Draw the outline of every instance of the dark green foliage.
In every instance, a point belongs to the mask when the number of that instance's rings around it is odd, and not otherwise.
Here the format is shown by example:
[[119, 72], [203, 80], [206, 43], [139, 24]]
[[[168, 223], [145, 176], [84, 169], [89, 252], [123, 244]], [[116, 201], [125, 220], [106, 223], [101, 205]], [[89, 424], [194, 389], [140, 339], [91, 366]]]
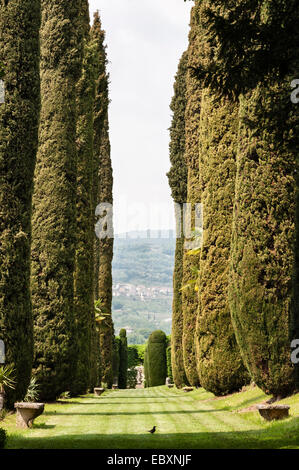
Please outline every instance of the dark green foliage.
[[160, 330], [155, 330], [150, 336], [148, 341], [147, 350], [147, 375], [146, 380], [147, 386], [152, 387], [157, 386], [164, 385], [166, 380], [167, 374], [167, 370], [166, 351], [167, 341], [166, 336], [164, 332]]
[[299, 129], [298, 110], [290, 100], [289, 81], [274, 81], [274, 77], [269, 77], [267, 86], [260, 85], [241, 99], [239, 139], [240, 143], [237, 160], [237, 178], [233, 228], [230, 297], [230, 305], [238, 342], [245, 362], [255, 383], [268, 394], [287, 395], [295, 389], [294, 369], [290, 360], [290, 344], [294, 334], [298, 334], [298, 276], [293, 274], [298, 272], [298, 252], [295, 244], [296, 232], [296, 207], [298, 168], [298, 135]]
[[34, 368], [41, 391], [41, 400], [53, 400], [63, 392], [71, 389], [76, 369], [77, 355], [74, 308], [74, 279], [76, 236], [76, 188], [77, 166], [76, 131], [76, 84], [81, 74], [82, 52], [82, 29], [80, 25], [80, 16], [81, 0], [42, 0], [41, 53], [41, 87], [42, 99], [39, 148], [36, 168], [32, 223], [33, 227], [32, 260], [32, 293], [35, 331], [35, 355]]
[[172, 320], [172, 359], [174, 380], [177, 387], [183, 386], [187, 381], [184, 369], [182, 344], [183, 324], [182, 299], [182, 290], [183, 270], [182, 266], [184, 245], [183, 230], [181, 223], [183, 212], [183, 205], [187, 199], [187, 169], [185, 159], [185, 121], [186, 99], [186, 80], [188, 55], [185, 51], [180, 61], [177, 74], [175, 78], [174, 91], [174, 95], [170, 107], [173, 114], [172, 122], [170, 130], [170, 154], [171, 168], [168, 174], [169, 183], [171, 188], [173, 200], [176, 204], [177, 242], [176, 240], [175, 263], [173, 281], [174, 294], [173, 297]]
[[[91, 33], [92, 39], [97, 42], [99, 53], [99, 67], [97, 72], [96, 91], [96, 96], [94, 110], [94, 166], [93, 185], [94, 191], [93, 198], [94, 212], [99, 203], [113, 203], [113, 178], [110, 151], [109, 126], [108, 114], [109, 98], [109, 77], [106, 70], [107, 59], [106, 48], [104, 44], [105, 34], [101, 27], [101, 21], [97, 11], [94, 17], [94, 22]], [[113, 334], [112, 309], [112, 274], [113, 242], [112, 233], [108, 237], [94, 240], [95, 258], [95, 292], [96, 298], [101, 300], [102, 310], [103, 314], [110, 314], [100, 325], [100, 348], [102, 371], [102, 381], [106, 383], [110, 389], [112, 385], [113, 379], [112, 361], [113, 351]], [[109, 223], [112, 225], [112, 213]]]
[[112, 362], [113, 376], [113, 382], [114, 384], [118, 384], [119, 375], [120, 357], [120, 338], [114, 336], [113, 341], [113, 358]]
[[213, 87], [218, 93], [236, 96], [256, 87], [261, 80], [267, 83], [269, 72], [282, 80], [293, 71], [293, 65], [296, 61], [299, 42], [298, 20], [299, 14], [299, 4], [297, 0], [279, 0], [275, 1], [263, 0], [234, 0], [230, 1], [224, 0], [203, 0], [201, 4], [201, 17], [206, 29], [206, 39], [213, 48], [215, 61], [207, 63], [197, 71], [200, 78], [204, 80], [205, 84]]
[[236, 172], [236, 155], [238, 131], [238, 106], [232, 103], [228, 99], [218, 100], [213, 96], [209, 90], [205, 89], [202, 95], [200, 137], [200, 175], [204, 222], [201, 251], [199, 281], [199, 308], [196, 331], [198, 372], [201, 386], [217, 395], [225, 395], [241, 389], [249, 380], [248, 372], [245, 370], [232, 326], [228, 298], [229, 267], [234, 196]]
[[94, 135], [93, 128], [96, 70], [98, 59], [95, 41], [89, 41], [89, 14], [88, 9], [82, 19], [82, 26], [85, 30], [84, 39], [84, 53], [82, 75], [77, 85], [77, 147], [78, 153], [77, 176], [77, 199], [76, 260], [74, 284], [75, 321], [76, 327], [78, 354], [77, 370], [72, 392], [76, 394], [85, 393], [89, 387], [97, 386], [98, 378], [97, 368], [97, 363], [92, 346], [92, 325], [95, 321], [94, 302], [94, 220], [92, 195], [93, 187], [93, 145]]
[[193, 7], [191, 14], [191, 28], [189, 36], [188, 59], [188, 70], [186, 78], [186, 94], [185, 131], [186, 140], [185, 149], [185, 157], [188, 170], [187, 193], [187, 202], [190, 203], [190, 209], [187, 210], [184, 221], [185, 229], [185, 241], [183, 259], [183, 284], [184, 288], [182, 294], [183, 328], [183, 337], [182, 341], [184, 366], [187, 379], [191, 386], [199, 386], [199, 381], [196, 364], [195, 345], [195, 329], [198, 307], [198, 295], [194, 283], [186, 288], [187, 284], [193, 282], [197, 279], [199, 264], [199, 254], [190, 255], [189, 251], [193, 246], [193, 233], [196, 229], [195, 224], [195, 204], [201, 203], [201, 193], [199, 183], [199, 133], [201, 106], [201, 99], [202, 89], [201, 84], [194, 74], [191, 68], [199, 63], [199, 57], [200, 35], [198, 13], [197, 7]]
[[7, 434], [5, 430], [1, 428], [0, 429], [0, 449], [4, 449], [7, 439]]
[[15, 367], [16, 381], [16, 389], [7, 391], [7, 407], [13, 406], [14, 401], [23, 399], [30, 381], [33, 356], [33, 332], [30, 287], [31, 210], [32, 204], [33, 179], [38, 141], [38, 125], [40, 106], [39, 52], [40, 0], [14, 0], [8, 2], [1, 1], [0, 10], [0, 63], [5, 65], [2, 75], [5, 83], [5, 103], [0, 105], [0, 338], [5, 341], [7, 364]]
[[171, 359], [171, 345], [169, 345], [166, 350], [167, 368], [167, 378], [168, 376], [172, 384], [173, 380], [172, 364]]
[[129, 345], [128, 348], [128, 368], [136, 367], [137, 366], [142, 365], [141, 358], [139, 357], [139, 353], [137, 345]]
[[121, 328], [120, 333], [120, 357], [119, 374], [119, 378], [118, 385], [120, 389], [126, 389], [127, 387], [127, 380], [128, 358], [128, 352], [127, 343], [126, 330]]
[[144, 356], [144, 379], [145, 377], [144, 386], [145, 388], [149, 387], [149, 370], [148, 353], [148, 344], [146, 344], [146, 346]]

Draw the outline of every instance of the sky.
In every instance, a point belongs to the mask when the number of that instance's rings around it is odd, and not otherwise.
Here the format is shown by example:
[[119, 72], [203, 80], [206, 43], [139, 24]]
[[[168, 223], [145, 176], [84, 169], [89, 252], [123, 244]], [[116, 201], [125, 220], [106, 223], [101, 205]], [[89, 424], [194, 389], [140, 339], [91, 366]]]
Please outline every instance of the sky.
[[169, 129], [171, 122], [170, 102], [173, 94], [173, 84], [180, 57], [188, 45], [188, 35], [192, 2], [180, 0], [90, 0], [91, 18], [95, 9], [100, 11], [103, 27], [106, 32], [106, 38], [110, 78], [110, 135], [112, 150], [112, 162], [114, 174], [114, 216], [115, 234], [135, 230], [158, 229], [174, 229], [174, 210], [166, 174], [169, 169]]

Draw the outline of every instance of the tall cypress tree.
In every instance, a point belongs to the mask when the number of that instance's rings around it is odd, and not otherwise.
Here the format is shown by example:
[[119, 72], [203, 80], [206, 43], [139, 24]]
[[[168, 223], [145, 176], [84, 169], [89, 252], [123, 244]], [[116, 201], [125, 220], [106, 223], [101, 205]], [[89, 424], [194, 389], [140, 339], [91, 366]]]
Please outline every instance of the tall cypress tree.
[[182, 267], [184, 247], [184, 239], [182, 223], [183, 215], [183, 206], [187, 198], [187, 169], [185, 159], [185, 120], [186, 98], [186, 80], [188, 56], [186, 52], [182, 55], [179, 65], [177, 74], [175, 78], [174, 93], [170, 108], [173, 114], [172, 122], [170, 130], [170, 154], [171, 168], [168, 174], [169, 183], [171, 188], [173, 199], [176, 204], [177, 238], [176, 242], [175, 261], [173, 280], [174, 294], [173, 301], [171, 347], [173, 374], [175, 384], [178, 388], [187, 383], [184, 367], [182, 344], [183, 324], [182, 299], [182, 293], [183, 267]]
[[[96, 88], [95, 113], [94, 126], [95, 139], [94, 172], [94, 199], [95, 209], [98, 204], [109, 204], [112, 208], [113, 200], [113, 176], [110, 152], [109, 125], [108, 111], [109, 103], [109, 76], [106, 69], [107, 63], [107, 59], [106, 48], [104, 44], [105, 34], [102, 29], [99, 15], [96, 11], [92, 33], [92, 37], [98, 42], [99, 54], [99, 67]], [[113, 213], [108, 210], [108, 229], [110, 229], [106, 236], [95, 241], [95, 297], [101, 301], [101, 309], [106, 319], [99, 323], [102, 381], [111, 387], [113, 383], [113, 369], [112, 365], [113, 353], [113, 333], [112, 310], [112, 262], [113, 256], [112, 219]], [[106, 215], [102, 212], [101, 217]]]
[[[191, 27], [189, 37], [188, 60], [188, 71], [186, 79], [186, 94], [187, 100], [186, 107], [185, 120], [186, 144], [185, 155], [188, 171], [187, 194], [187, 201], [190, 205], [184, 219], [185, 229], [185, 241], [183, 261], [183, 285], [184, 287], [182, 297], [183, 323], [183, 346], [184, 364], [187, 377], [191, 385], [199, 386], [199, 380], [196, 365], [195, 342], [195, 330], [198, 307], [198, 293], [192, 282], [196, 281], [198, 276], [199, 260], [199, 253], [190, 254], [189, 243], [193, 241], [195, 237], [191, 234], [196, 230], [195, 221], [196, 204], [201, 203], [201, 197], [199, 181], [199, 130], [200, 120], [202, 87], [200, 82], [194, 74], [192, 69], [199, 61], [199, 29], [198, 6], [197, 4], [192, 8], [191, 17]], [[187, 234], [186, 230], [192, 232]], [[190, 282], [190, 286], [186, 287]]]
[[35, 177], [35, 187], [33, 201], [32, 291], [35, 331], [35, 373], [41, 389], [41, 398], [51, 400], [72, 386], [77, 359], [74, 307], [74, 285], [73, 281], [75, 262], [76, 234], [76, 188], [77, 166], [76, 131], [76, 84], [81, 75], [82, 55], [81, 0], [42, 0], [41, 53], [41, 84], [42, 100], [39, 147]]
[[6, 348], [6, 362], [15, 368], [16, 387], [14, 391], [8, 391], [7, 404], [10, 408], [14, 401], [23, 399], [30, 380], [33, 355], [33, 332], [30, 288], [31, 208], [32, 204], [33, 178], [38, 140], [38, 125], [40, 105], [39, 54], [40, 0], [14, 0], [8, 2], [1, 1], [0, 8], [0, 64], [4, 63], [5, 103], [0, 105], [0, 338], [4, 340]]
[[[105, 320], [100, 323], [100, 350], [101, 356], [102, 378], [103, 382], [107, 383], [110, 388], [113, 383], [113, 369], [112, 365], [113, 351], [113, 335], [114, 331], [112, 317], [112, 271], [113, 249], [113, 239], [111, 233], [107, 233], [107, 237], [99, 239], [99, 267], [98, 288], [99, 298], [101, 301], [101, 307], [102, 311], [105, 316]], [[112, 186], [113, 188], [113, 178], [110, 151], [109, 129], [108, 116], [107, 114], [104, 124], [101, 141], [100, 169], [99, 170], [99, 203], [107, 203], [112, 205], [113, 201]], [[108, 211], [108, 229], [112, 227], [112, 211]]]
[[78, 359], [76, 377], [74, 385], [74, 393], [85, 393], [89, 386], [95, 386], [99, 379], [99, 372], [93, 344], [93, 333], [95, 326], [94, 291], [94, 224], [93, 189], [94, 113], [96, 74], [98, 66], [98, 50], [96, 41], [90, 38], [88, 2], [84, 0], [82, 20], [82, 25], [84, 33], [84, 55], [82, 75], [77, 85], [77, 142], [78, 156], [77, 179], [77, 227], [75, 283], [75, 310], [77, 337]]
[[199, 307], [196, 330], [197, 352], [197, 361], [200, 383], [205, 389], [212, 392], [216, 395], [223, 395], [237, 391], [248, 382], [249, 376], [243, 364], [239, 348], [236, 341], [231, 319], [228, 297], [229, 267], [236, 170], [236, 159], [238, 128], [238, 105], [226, 99], [219, 100], [206, 88], [203, 93], [202, 104], [200, 134], [200, 172], [202, 199], [204, 219], [204, 227], [200, 261], [199, 288]]
[[290, 345], [298, 331], [299, 320], [298, 313], [298, 259], [296, 242], [298, 222], [297, 180], [298, 176], [298, 140], [296, 134], [299, 128], [298, 112], [290, 100], [289, 81], [276, 81], [272, 75], [268, 82], [274, 84], [267, 86], [261, 85], [241, 98], [239, 142], [236, 193], [234, 213], [231, 271], [230, 298], [231, 309], [237, 337], [244, 360], [256, 384], [266, 392], [275, 396], [284, 396], [294, 391], [299, 384], [295, 382], [295, 368], [290, 359]]
[[279, 0], [275, 2], [226, 2], [218, 0], [214, 2], [205, 2], [205, 21], [209, 29], [209, 41], [214, 44], [216, 67], [209, 64], [204, 72], [206, 80], [219, 94], [240, 97], [240, 125], [238, 141], [236, 192], [235, 198], [231, 260], [230, 305], [236, 335], [244, 361], [254, 381], [266, 392], [277, 396], [289, 394], [298, 386], [298, 372], [290, 360], [290, 343], [299, 332], [298, 299], [298, 237], [297, 165], [298, 143], [296, 136], [298, 125], [298, 114], [290, 100], [290, 84], [298, 69], [299, 34], [297, 25], [299, 12], [298, 1]]

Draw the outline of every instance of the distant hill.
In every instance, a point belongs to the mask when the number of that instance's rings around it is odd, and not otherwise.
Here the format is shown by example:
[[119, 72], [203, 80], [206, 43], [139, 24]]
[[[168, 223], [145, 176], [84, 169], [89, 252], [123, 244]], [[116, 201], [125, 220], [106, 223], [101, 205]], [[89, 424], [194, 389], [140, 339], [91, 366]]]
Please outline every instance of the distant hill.
[[152, 231], [148, 232], [131, 232], [115, 236], [113, 268], [113, 284], [114, 288], [113, 305], [113, 316], [116, 332], [123, 326], [132, 332], [128, 335], [130, 343], [144, 343], [153, 329], [162, 329], [166, 334], [170, 334], [171, 326], [172, 298], [172, 282], [176, 239], [173, 231], [162, 232]]

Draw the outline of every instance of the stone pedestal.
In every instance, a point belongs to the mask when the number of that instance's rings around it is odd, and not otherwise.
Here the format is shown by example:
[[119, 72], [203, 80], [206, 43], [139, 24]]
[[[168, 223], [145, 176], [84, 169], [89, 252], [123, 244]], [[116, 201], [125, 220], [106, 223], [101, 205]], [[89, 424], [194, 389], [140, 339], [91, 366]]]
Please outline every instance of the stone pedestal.
[[25, 428], [32, 427], [33, 421], [39, 416], [43, 413], [45, 405], [44, 403], [27, 403], [24, 402], [20, 403], [15, 403], [14, 406], [17, 411], [16, 418], [16, 423], [17, 427], [21, 428]]
[[277, 405], [271, 404], [273, 405], [257, 405], [257, 408], [261, 416], [267, 421], [278, 420], [286, 418], [289, 416], [289, 412], [290, 406], [286, 405]]
[[184, 386], [183, 391], [187, 393], [188, 392], [189, 392], [193, 391], [193, 387], [185, 387]]
[[94, 388], [94, 394], [97, 396], [99, 396], [103, 394], [105, 390], [104, 388]]

